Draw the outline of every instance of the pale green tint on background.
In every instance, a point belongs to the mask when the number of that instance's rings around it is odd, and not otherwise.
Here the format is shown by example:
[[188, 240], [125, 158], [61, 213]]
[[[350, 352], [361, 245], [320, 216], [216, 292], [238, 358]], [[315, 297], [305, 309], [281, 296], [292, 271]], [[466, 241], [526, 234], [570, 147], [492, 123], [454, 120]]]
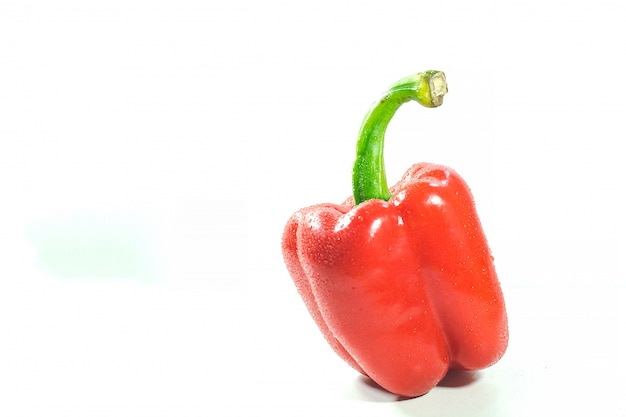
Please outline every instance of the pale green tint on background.
[[53, 220], [32, 225], [28, 230], [29, 237], [36, 249], [38, 263], [40, 268], [51, 275], [67, 278], [123, 278], [144, 281], [152, 281], [156, 279], [156, 268], [147, 232], [138, 222], [118, 217], [79, 215], [59, 217]]

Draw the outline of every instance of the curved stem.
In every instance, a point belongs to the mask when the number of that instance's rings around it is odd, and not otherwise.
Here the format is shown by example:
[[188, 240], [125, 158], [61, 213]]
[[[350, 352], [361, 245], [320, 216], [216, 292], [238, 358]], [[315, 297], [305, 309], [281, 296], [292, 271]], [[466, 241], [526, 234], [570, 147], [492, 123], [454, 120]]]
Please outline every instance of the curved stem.
[[414, 100], [426, 107], [439, 107], [443, 101], [443, 97], [447, 92], [447, 86], [444, 72], [437, 71], [425, 71], [402, 79], [392, 85], [370, 109], [365, 117], [360, 129], [357, 145], [357, 154], [353, 169], [352, 180], [355, 205], [369, 199], [378, 199], [389, 200], [391, 196], [387, 185], [383, 154], [385, 132], [390, 121], [399, 107], [407, 101]]

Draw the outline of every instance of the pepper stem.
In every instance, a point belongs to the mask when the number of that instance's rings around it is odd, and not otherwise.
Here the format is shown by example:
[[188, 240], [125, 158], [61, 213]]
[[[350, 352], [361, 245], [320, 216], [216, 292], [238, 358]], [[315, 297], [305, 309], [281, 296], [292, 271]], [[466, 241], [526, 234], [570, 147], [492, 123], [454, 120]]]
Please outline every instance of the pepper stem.
[[408, 76], [393, 84], [371, 108], [366, 115], [360, 129], [357, 145], [357, 154], [353, 169], [352, 180], [355, 205], [370, 199], [380, 199], [388, 201], [391, 197], [387, 184], [383, 154], [385, 132], [390, 121], [400, 106], [406, 102], [414, 100], [425, 107], [431, 108], [440, 106], [443, 102], [443, 96], [448, 92], [445, 74], [439, 71], [427, 71]]

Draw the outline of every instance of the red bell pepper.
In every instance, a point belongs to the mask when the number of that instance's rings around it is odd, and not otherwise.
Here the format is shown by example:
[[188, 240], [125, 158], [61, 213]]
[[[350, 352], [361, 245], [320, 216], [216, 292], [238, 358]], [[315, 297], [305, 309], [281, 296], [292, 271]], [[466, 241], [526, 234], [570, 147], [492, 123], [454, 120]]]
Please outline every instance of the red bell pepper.
[[412, 166], [395, 186], [387, 189], [383, 158], [383, 144], [386, 127], [398, 108], [407, 101], [414, 100], [426, 107], [441, 106], [447, 86], [444, 73], [429, 71], [410, 76], [394, 84], [370, 110], [361, 127], [353, 173], [353, 197], [342, 204], [321, 204], [302, 209], [291, 217], [284, 230], [282, 248], [286, 265], [299, 293], [316, 323], [331, 346], [346, 362], [388, 391], [404, 397], [416, 397], [426, 393], [439, 383], [450, 369], [477, 370], [490, 366], [501, 358], [508, 344], [508, 327], [504, 301], [489, 248], [476, 212], [473, 198], [467, 185], [455, 171], [444, 166], [422, 163]]

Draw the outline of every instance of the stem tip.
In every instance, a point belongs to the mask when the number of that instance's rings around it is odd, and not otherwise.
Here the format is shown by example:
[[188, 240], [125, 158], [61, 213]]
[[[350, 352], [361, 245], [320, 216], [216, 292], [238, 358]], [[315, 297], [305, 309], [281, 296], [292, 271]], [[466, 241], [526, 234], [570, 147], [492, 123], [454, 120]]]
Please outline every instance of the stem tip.
[[435, 72], [431, 77], [429, 81], [429, 85], [431, 94], [431, 101], [434, 107], [440, 106], [443, 102], [443, 97], [448, 91], [445, 75], [443, 72]]

